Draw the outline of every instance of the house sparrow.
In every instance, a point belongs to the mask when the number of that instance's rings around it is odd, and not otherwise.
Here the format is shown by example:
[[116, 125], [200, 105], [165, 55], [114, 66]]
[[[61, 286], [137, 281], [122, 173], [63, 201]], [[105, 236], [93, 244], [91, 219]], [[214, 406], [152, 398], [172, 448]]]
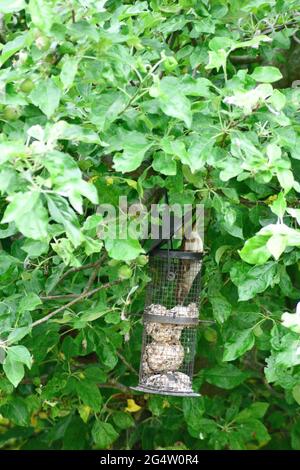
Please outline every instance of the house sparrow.
[[[179, 274], [177, 294], [177, 302], [182, 305], [189, 292], [193, 284], [193, 283], [201, 268], [201, 264], [197, 261], [183, 259], [181, 261]], [[201, 238], [197, 231], [192, 230], [189, 238], [185, 240], [183, 250], [190, 252], [203, 252], [203, 243]]]

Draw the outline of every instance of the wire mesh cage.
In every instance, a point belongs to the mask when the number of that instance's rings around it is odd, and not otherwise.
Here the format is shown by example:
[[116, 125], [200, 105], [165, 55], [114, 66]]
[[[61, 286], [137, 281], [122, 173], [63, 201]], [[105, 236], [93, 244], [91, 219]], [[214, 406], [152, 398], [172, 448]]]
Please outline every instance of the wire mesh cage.
[[139, 381], [139, 385], [133, 389], [151, 393], [184, 396], [199, 396], [192, 390], [192, 381], [197, 332], [199, 305], [201, 266], [202, 262], [202, 253], [158, 249], [154, 251], [149, 258], [149, 268], [152, 281], [148, 286], [143, 321], [144, 326]]

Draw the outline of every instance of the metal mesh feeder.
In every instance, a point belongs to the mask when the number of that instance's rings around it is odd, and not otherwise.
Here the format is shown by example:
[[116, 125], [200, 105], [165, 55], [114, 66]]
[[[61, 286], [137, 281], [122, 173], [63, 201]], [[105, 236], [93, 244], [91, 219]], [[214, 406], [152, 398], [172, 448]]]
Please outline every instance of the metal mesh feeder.
[[192, 390], [192, 381], [197, 334], [200, 287], [200, 279], [202, 260], [202, 253], [157, 249], [150, 255], [149, 262], [150, 275], [153, 281], [147, 286], [146, 301], [143, 319], [144, 326], [139, 381], [139, 385], [133, 389], [149, 393], [183, 396], [200, 396]]

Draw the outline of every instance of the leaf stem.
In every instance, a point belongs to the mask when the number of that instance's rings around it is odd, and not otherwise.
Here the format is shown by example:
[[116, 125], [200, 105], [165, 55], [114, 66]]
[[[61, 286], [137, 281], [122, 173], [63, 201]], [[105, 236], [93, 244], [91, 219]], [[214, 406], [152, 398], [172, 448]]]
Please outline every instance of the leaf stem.
[[87, 292], [85, 291], [72, 300], [66, 304], [51, 312], [45, 316], [38, 320], [32, 323], [31, 327], [33, 328], [45, 322], [46, 322], [58, 313], [72, 306], [80, 301], [84, 299], [92, 296], [101, 290], [109, 288], [114, 285], [118, 284], [123, 281], [119, 279], [114, 281], [103, 284], [92, 290]]

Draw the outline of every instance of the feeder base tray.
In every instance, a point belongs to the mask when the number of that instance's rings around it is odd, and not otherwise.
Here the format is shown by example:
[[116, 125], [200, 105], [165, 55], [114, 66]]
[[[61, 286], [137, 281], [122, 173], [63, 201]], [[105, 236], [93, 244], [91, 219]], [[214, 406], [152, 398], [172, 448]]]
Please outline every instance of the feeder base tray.
[[130, 387], [132, 390], [139, 391], [146, 393], [149, 393], [161, 395], [177, 396], [190, 397], [197, 397], [201, 396], [200, 394], [192, 391], [190, 393], [189, 391], [185, 392], [178, 392], [169, 390], [159, 390], [149, 387], [139, 385], [141, 386], [131, 387]]

